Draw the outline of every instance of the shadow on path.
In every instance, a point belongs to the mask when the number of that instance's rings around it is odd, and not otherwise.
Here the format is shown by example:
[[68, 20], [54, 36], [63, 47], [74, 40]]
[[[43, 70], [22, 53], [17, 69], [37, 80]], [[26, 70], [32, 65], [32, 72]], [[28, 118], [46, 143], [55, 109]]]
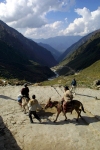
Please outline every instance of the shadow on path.
[[87, 116], [82, 116], [83, 121], [84, 120], [89, 124], [93, 123], [100, 122], [100, 116], [97, 115], [93, 117]]
[[[54, 116], [52, 115], [56, 114], [56, 110], [57, 109], [55, 109], [51, 108], [53, 109], [42, 110], [38, 112], [37, 112], [41, 119], [42, 117], [43, 121], [45, 118], [47, 121], [44, 121], [41, 123], [46, 125], [50, 124], [48, 125], [58, 125], [69, 124], [69, 123], [77, 125], [89, 125], [85, 122], [83, 122], [85, 121], [81, 118], [80, 117], [78, 121], [76, 121], [76, 118], [71, 119], [73, 120], [69, 119], [66, 121], [63, 119], [64, 120], [59, 120], [59, 117], [57, 121], [57, 122], [54, 123], [53, 120], [54, 119], [56, 118], [56, 115]], [[49, 118], [49, 117], [53, 117], [53, 118]]]
[[70, 119], [66, 120], [68, 121], [60, 120], [59, 119], [60, 115], [58, 118], [57, 122], [55, 124], [53, 121], [56, 117], [56, 115], [54, 116], [52, 115], [56, 114], [56, 111], [55, 109], [48, 109], [45, 111], [46, 110], [42, 110], [38, 112], [37, 111], [38, 115], [44, 120], [45, 119], [48, 121], [43, 121], [42, 125], [43, 124], [58, 125], [69, 124], [69, 123], [77, 125], [89, 125], [91, 123], [95, 122], [99, 122], [100, 120], [100, 116], [97, 115], [93, 117], [89, 116], [85, 116], [83, 115], [81, 119], [80, 117], [78, 121], [76, 121], [76, 118]]
[[45, 122], [47, 121], [43, 122], [42, 123], [42, 124], [47, 125], [62, 125], [67, 124], [65, 125], [69, 124], [82, 125], [88, 126], [87, 125], [89, 124], [86, 124], [80, 117], [78, 121], [77, 122], [75, 118], [71, 119], [73, 120], [68, 119], [67, 121], [63, 120], [58, 121], [60, 120], [56, 121], [58, 122], [54, 122], [49, 119], [46, 119], [49, 121]]
[[6, 126], [3, 121], [2, 117], [0, 115], [0, 150], [6, 149], [9, 150], [22, 150], [18, 145], [15, 139], [10, 131]]
[[0, 99], [1, 98], [8, 100], [6, 99], [15, 100], [16, 102], [16, 99], [12, 99], [12, 98], [4, 95], [0, 95]]
[[46, 110], [47, 111], [43, 110], [41, 110], [38, 112], [36, 113], [41, 117], [46, 117], [44, 116], [48, 117], [53, 116], [54, 113], [55, 115], [55, 112]]
[[76, 95], [84, 96], [89, 97], [91, 97], [97, 99], [97, 97], [95, 96], [93, 96], [81, 94], [76, 93]]

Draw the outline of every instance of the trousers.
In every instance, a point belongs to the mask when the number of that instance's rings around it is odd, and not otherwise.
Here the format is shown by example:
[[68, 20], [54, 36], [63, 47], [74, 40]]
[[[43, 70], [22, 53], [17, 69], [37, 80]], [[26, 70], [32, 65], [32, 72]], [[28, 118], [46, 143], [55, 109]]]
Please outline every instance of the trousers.
[[37, 115], [36, 111], [29, 111], [29, 117], [31, 122], [33, 122], [32, 117], [33, 114], [35, 118], [40, 121], [40, 117]]

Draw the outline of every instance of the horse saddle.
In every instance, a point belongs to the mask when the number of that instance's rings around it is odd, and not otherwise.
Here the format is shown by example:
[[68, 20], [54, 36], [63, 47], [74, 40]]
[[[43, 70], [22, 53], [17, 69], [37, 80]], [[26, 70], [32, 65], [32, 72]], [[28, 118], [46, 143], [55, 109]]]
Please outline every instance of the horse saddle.
[[73, 105], [72, 101], [68, 102], [65, 102], [67, 103], [63, 102], [63, 110], [66, 112], [72, 112], [72, 109]]

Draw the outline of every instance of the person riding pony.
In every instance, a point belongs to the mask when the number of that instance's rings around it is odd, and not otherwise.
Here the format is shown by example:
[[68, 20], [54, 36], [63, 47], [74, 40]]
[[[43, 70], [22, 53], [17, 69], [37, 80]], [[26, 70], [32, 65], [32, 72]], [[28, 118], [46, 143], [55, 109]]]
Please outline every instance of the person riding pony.
[[65, 86], [64, 89], [65, 90], [64, 95], [61, 101], [51, 101], [51, 99], [50, 97], [48, 101], [47, 102], [47, 103], [44, 108], [47, 109], [47, 108], [51, 108], [55, 107], [57, 110], [56, 120], [55, 118], [54, 122], [56, 122], [58, 117], [61, 112], [63, 112], [63, 113], [65, 117], [65, 122], [67, 119], [66, 113], [71, 112], [71, 115], [74, 109], [77, 113], [77, 117], [76, 121], [78, 121], [79, 117], [81, 117], [81, 112], [82, 110], [85, 114], [86, 113], [84, 109], [83, 105], [80, 101], [76, 100], [73, 100], [73, 96], [68, 87], [69, 86]]
[[22, 100], [21, 105], [24, 111], [25, 114], [26, 112], [26, 107], [25, 109], [26, 105], [28, 110], [28, 103], [30, 99], [29, 94], [29, 89], [27, 85], [27, 83], [25, 83], [23, 88], [21, 90], [21, 96], [22, 94], [21, 100], [21, 102]]
[[65, 86], [64, 89], [65, 90], [62, 100], [63, 112], [66, 112], [67, 111], [67, 107], [70, 102], [72, 101], [73, 97], [73, 96], [68, 87], [69, 86]]
[[30, 99], [29, 96], [29, 89], [26, 83], [24, 84], [24, 88], [22, 88], [21, 93], [22, 97], [26, 97], [26, 98]]

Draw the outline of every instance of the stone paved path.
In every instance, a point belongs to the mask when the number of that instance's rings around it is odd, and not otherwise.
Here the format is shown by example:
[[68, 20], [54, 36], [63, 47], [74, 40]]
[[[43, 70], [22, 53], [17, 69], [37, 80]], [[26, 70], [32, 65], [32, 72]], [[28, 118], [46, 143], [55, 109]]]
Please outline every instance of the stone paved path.
[[[17, 103], [16, 99], [22, 87], [18, 86], [19, 87], [0, 87], [0, 128], [4, 130], [2, 132], [0, 129], [0, 150], [55, 150], [66, 150], [64, 149], [71, 150], [99, 150], [100, 148], [100, 129], [99, 131], [100, 123], [100, 92], [99, 90], [95, 90], [82, 88], [77, 88], [76, 90], [76, 94], [73, 98], [79, 100], [83, 103], [86, 113], [82, 113], [82, 120], [81, 117], [77, 123], [75, 119], [77, 115], [74, 111], [73, 114], [67, 113], [68, 121], [64, 121], [64, 117], [62, 113], [60, 115], [58, 119], [57, 123], [53, 123], [54, 118], [55, 120], [56, 114], [56, 110], [54, 109], [49, 109], [45, 111], [47, 112], [42, 111], [38, 112], [42, 119], [42, 124], [39, 124], [37, 120], [34, 117], [33, 119], [35, 123], [34, 124], [30, 124], [28, 116], [27, 115], [29, 114], [24, 114], [21, 109]], [[42, 104], [46, 103], [49, 97], [53, 100], [60, 100], [62, 95], [63, 95], [63, 87], [37, 87], [39, 86], [34, 87], [30, 86], [30, 96], [32, 96], [32, 94], [36, 94], [36, 96], [40, 103]], [[94, 99], [97, 95], [98, 100]]]

